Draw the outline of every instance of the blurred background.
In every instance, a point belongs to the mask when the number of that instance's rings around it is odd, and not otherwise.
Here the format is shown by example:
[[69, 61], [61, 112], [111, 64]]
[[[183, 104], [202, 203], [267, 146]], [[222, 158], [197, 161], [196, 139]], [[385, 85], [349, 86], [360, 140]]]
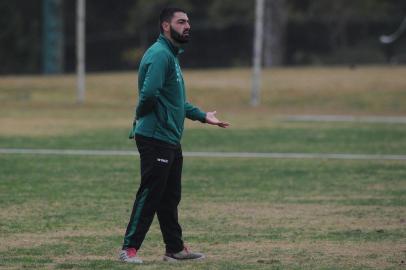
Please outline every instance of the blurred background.
[[[204, 1], [188, 0], [167, 1], [163, 0], [86, 0], [86, 71], [119, 71], [136, 69], [144, 51], [158, 36], [158, 15], [161, 8], [168, 5], [179, 6], [187, 10], [192, 23], [193, 39], [182, 58], [183, 67], [190, 68], [234, 67], [247, 67], [251, 65], [254, 27], [255, 1], [208, 0]], [[265, 67], [277, 66], [320, 65], [340, 65], [391, 64], [406, 63], [406, 38], [402, 35], [389, 45], [380, 43], [379, 36], [392, 34], [399, 28], [406, 15], [406, 0], [350, 0], [328, 1], [304, 0], [274, 0], [265, 2], [264, 13], [264, 41], [263, 62]], [[55, 73], [73, 73], [76, 66], [75, 43], [76, 1], [52, 0], [0, 0], [0, 74]], [[52, 68], [47, 67], [47, 61], [53, 61]]]
[[[184, 264], [181, 269], [406, 269], [406, 166], [406, 0], [263, 0], [263, 70], [253, 67], [254, 41], [258, 0], [86, 0], [86, 76], [76, 76], [76, 12], [82, 0], [0, 0], [0, 269], [129, 269], [126, 265], [117, 262], [117, 257], [139, 179], [139, 164], [134, 141], [128, 139], [138, 98], [137, 69], [142, 54], [158, 37], [158, 18], [160, 10], [168, 4], [187, 9], [192, 26], [192, 40], [180, 58], [189, 101], [205, 111], [217, 110], [219, 119], [232, 123], [230, 128], [224, 129], [186, 120], [182, 146], [184, 153], [198, 153], [195, 157], [185, 154], [181, 219], [187, 229], [186, 242], [208, 255], [209, 259], [201, 264]], [[164, 265], [157, 261], [164, 249], [159, 226], [154, 224], [141, 256], [148, 262], [147, 269], [179, 269], [178, 265]], [[260, 81], [257, 105], [252, 102], [254, 83]], [[241, 158], [221, 158], [215, 153], [236, 154]], [[209, 152], [205, 158], [197, 152]]]

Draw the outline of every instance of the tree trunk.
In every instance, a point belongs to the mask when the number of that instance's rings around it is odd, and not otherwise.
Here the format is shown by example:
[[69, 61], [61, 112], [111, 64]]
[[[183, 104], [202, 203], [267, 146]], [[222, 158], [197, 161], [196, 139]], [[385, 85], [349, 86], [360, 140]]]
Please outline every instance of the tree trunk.
[[284, 58], [285, 46], [285, 37], [287, 22], [287, 11], [286, 0], [266, 0], [265, 2], [264, 19], [265, 17], [264, 26], [264, 60], [263, 62], [265, 67], [269, 67], [280, 66], [284, 64], [285, 56]]

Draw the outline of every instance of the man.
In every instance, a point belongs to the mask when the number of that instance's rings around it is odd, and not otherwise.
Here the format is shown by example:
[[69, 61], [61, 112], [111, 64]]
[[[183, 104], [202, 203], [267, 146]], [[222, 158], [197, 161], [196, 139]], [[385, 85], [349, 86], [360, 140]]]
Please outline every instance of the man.
[[188, 42], [190, 38], [190, 25], [188, 17], [184, 10], [177, 8], [164, 8], [160, 15], [160, 35], [157, 41], [145, 53], [140, 64], [138, 78], [139, 97], [133, 129], [129, 138], [135, 138], [141, 161], [141, 180], [125, 235], [123, 247], [120, 253], [120, 260], [130, 263], [143, 263], [137, 254], [156, 212], [166, 248], [164, 261], [172, 261], [200, 259], [204, 258], [204, 254], [192, 252], [185, 247], [182, 238], [182, 229], [178, 222], [178, 213], [177, 208], [181, 198], [181, 176], [183, 159], [180, 142], [184, 126], [185, 117], [191, 120], [195, 120], [224, 128], [229, 127], [228, 123], [220, 121], [215, 116], [216, 112], [204, 112], [186, 101], [184, 81], [177, 57], [182, 51], [182, 45]]

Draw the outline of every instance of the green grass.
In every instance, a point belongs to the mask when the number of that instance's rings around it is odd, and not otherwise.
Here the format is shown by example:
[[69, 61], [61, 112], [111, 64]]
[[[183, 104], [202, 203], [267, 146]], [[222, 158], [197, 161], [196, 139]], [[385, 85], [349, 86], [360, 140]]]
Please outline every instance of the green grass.
[[[269, 128], [243, 129], [222, 129], [211, 127], [204, 129], [186, 129], [182, 143], [184, 151], [268, 152], [293, 152], [346, 153], [371, 154], [406, 154], [406, 125], [382, 124], [337, 123], [333, 124], [325, 123], [276, 123]], [[36, 137], [20, 135], [8, 136], [0, 136], [0, 147], [9, 148], [45, 148], [68, 149], [134, 149], [134, 143], [127, 139], [129, 129], [118, 128], [88, 131], [77, 134], [60, 135]]]
[[[404, 269], [406, 258], [406, 173], [404, 161], [326, 160], [215, 158], [187, 158], [184, 163], [180, 217], [185, 240], [192, 248], [207, 253], [208, 259], [200, 262], [173, 265], [160, 262], [164, 247], [158, 224], [155, 220], [140, 252], [146, 263], [142, 269], [345, 269]], [[406, 154], [406, 124], [282, 122], [276, 116], [284, 114], [406, 115], [406, 79], [404, 67], [361, 67], [354, 70], [338, 68], [300, 68], [266, 70], [263, 75], [262, 104], [257, 109], [249, 106], [250, 70], [194, 70], [185, 72], [189, 100], [207, 110], [217, 109], [220, 117], [232, 123], [232, 128], [225, 130], [189, 122], [182, 143], [184, 151], [271, 152], [293, 153]], [[139, 181], [139, 157], [19, 155], [0, 154], [0, 269], [133, 269], [138, 267], [119, 263], [117, 258]], [[0, 148], [103, 149], [135, 150], [134, 143], [126, 139], [136, 98], [135, 73], [118, 74], [90, 74], [87, 79], [87, 102], [83, 105], [75, 104], [75, 80], [73, 76], [0, 77]]]
[[[240, 159], [212, 159], [186, 158], [183, 182], [183, 198], [180, 208], [180, 217], [184, 230], [185, 239], [191, 246], [208, 253], [208, 261], [182, 265], [186, 269], [340, 269], [350, 266], [354, 269], [373, 268], [377, 264], [386, 269], [395, 269], [404, 257], [403, 249], [406, 236], [404, 213], [406, 202], [406, 173], [403, 162], [295, 160]], [[0, 160], [2, 167], [0, 190], [1, 209], [0, 230], [4, 238], [0, 251], [0, 265], [5, 269], [16, 267], [34, 269], [129, 269], [116, 259], [138, 182], [139, 160], [135, 157], [63, 157], [24, 155], [1, 155]], [[140, 253], [147, 261], [146, 269], [177, 268], [164, 265], [158, 261], [164, 246], [155, 221]], [[344, 252], [344, 246], [353, 251], [358, 258]]]

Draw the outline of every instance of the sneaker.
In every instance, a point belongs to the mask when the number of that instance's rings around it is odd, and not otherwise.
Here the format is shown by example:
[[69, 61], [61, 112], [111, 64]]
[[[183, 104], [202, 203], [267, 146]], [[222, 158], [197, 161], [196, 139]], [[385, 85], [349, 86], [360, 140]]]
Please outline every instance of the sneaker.
[[119, 259], [124, 262], [138, 264], [144, 263], [143, 262], [137, 255], [137, 250], [134, 248], [132, 248], [122, 249], [119, 255]]
[[205, 255], [201, 253], [198, 253], [190, 251], [187, 247], [183, 247], [185, 248], [181, 251], [177, 253], [165, 253], [163, 260], [169, 262], [173, 262], [187, 260], [197, 260], [204, 259], [205, 257]]

